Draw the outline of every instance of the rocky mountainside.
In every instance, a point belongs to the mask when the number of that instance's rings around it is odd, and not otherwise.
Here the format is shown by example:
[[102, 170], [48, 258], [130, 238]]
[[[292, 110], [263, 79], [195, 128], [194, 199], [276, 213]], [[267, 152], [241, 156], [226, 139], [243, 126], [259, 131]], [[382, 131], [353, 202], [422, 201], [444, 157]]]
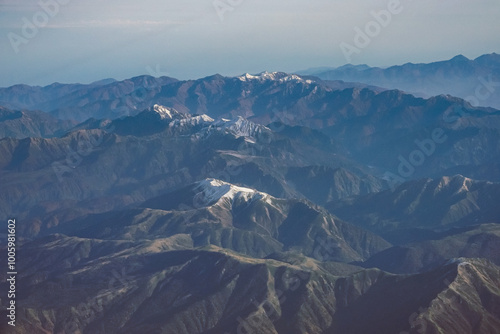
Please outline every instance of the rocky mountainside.
[[[296, 128], [289, 132], [285, 126], [280, 133], [241, 118], [214, 120], [206, 115], [190, 116], [171, 109], [162, 109], [161, 114], [154, 110], [149, 110], [135, 116], [108, 122], [90, 120], [62, 137], [56, 138], [28, 138], [20, 140], [10, 138], [0, 139], [0, 149], [2, 156], [0, 177], [5, 190], [0, 196], [0, 211], [5, 218], [14, 214], [26, 221], [19, 233], [34, 236], [63, 222], [88, 213], [105, 212], [141, 202], [199, 180], [211, 177], [236, 184], [246, 185], [281, 198], [305, 198], [303, 194], [286, 178], [290, 168], [318, 165], [333, 169], [343, 168], [349, 170], [351, 180], [328, 183], [327, 188], [343, 196], [366, 193], [383, 188], [387, 183], [369, 175], [370, 171], [338, 153], [341, 149], [331, 140], [311, 130]], [[162, 117], [168, 114], [165, 110], [170, 110], [171, 117]], [[318, 138], [326, 138], [318, 146]], [[291, 174], [290, 181], [295, 179]]]
[[0, 89], [0, 105], [13, 109], [41, 110], [52, 114], [58, 118], [84, 121], [94, 115], [98, 118], [116, 118], [143, 110], [144, 108], [138, 108], [137, 103], [146, 99], [148, 92], [158, 90], [163, 85], [177, 81], [174, 79], [165, 77], [157, 78], [150, 76], [140, 76], [121, 81], [111, 80], [102, 80], [88, 85], [78, 84], [65, 84], [55, 83], [45, 87], [22, 85], [17, 85]]
[[294, 187], [311, 200], [321, 205], [352, 196], [349, 194], [356, 194], [358, 195], [378, 192], [386, 188], [386, 182], [369, 174], [364, 176], [357, 175], [344, 168], [333, 168], [322, 166], [307, 166], [305, 167], [296, 167], [288, 169], [286, 176], [288, 183], [292, 183]]
[[478, 181], [469, 179], [460, 175], [450, 177], [443, 177], [439, 179], [425, 179], [405, 183], [396, 188], [373, 194], [330, 202], [326, 207], [332, 212], [344, 220], [348, 217], [350, 222], [385, 236], [392, 242], [406, 242], [404, 235], [412, 235], [414, 239], [432, 237], [434, 231], [445, 230], [454, 227], [472, 226], [487, 223], [497, 223], [500, 216], [500, 209], [497, 204], [497, 199], [500, 195], [500, 184], [486, 181]]
[[[484, 260], [472, 259], [456, 259], [435, 270], [416, 275], [395, 275], [372, 269], [339, 276], [314, 260], [293, 264], [272, 259], [255, 259], [215, 247], [193, 250], [189, 242], [182, 236], [138, 242], [92, 240], [54, 235], [22, 246], [25, 259], [19, 271], [23, 273], [19, 289], [26, 292], [17, 298], [19, 319], [13, 333], [52, 333], [67, 332], [118, 333], [231, 333], [238, 332], [259, 333], [382, 333], [426, 332], [494, 333], [500, 324], [497, 312], [500, 302], [499, 267]], [[364, 321], [356, 321], [361, 315]]]
[[207, 179], [162, 196], [148, 200], [139, 207], [111, 214], [93, 215], [74, 222], [70, 222], [56, 231], [80, 237], [116, 240], [139, 240], [147, 238], [161, 238], [184, 234], [190, 236], [190, 242], [197, 247], [212, 245], [232, 250], [254, 257], [261, 258], [277, 252], [294, 250], [315, 259], [344, 262], [363, 261], [391, 245], [381, 238], [334, 217], [323, 209], [305, 201], [279, 199], [253, 189], [239, 187], [216, 179]]

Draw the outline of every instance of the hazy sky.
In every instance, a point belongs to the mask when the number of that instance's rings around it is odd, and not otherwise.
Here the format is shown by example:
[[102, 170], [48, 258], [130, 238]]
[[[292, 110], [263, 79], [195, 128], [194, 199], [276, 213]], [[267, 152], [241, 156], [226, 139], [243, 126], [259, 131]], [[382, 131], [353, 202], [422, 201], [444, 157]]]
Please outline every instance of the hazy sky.
[[[0, 0], [0, 87], [21, 83], [44, 85], [54, 82], [89, 82], [110, 77], [121, 79], [143, 74], [166, 75], [182, 79], [197, 78], [217, 73], [231, 75], [265, 71], [292, 71], [321, 66], [339, 66], [349, 62], [339, 46], [343, 42], [355, 47], [355, 27], [372, 29], [369, 43], [360, 44], [350, 59], [352, 63], [378, 66], [449, 59], [458, 54], [473, 58], [485, 53], [500, 52], [500, 0], [401, 0], [398, 7], [391, 0], [146, 0]], [[389, 7], [395, 12], [381, 24], [376, 25], [372, 12], [379, 12]], [[49, 4], [43, 11], [42, 3]]]

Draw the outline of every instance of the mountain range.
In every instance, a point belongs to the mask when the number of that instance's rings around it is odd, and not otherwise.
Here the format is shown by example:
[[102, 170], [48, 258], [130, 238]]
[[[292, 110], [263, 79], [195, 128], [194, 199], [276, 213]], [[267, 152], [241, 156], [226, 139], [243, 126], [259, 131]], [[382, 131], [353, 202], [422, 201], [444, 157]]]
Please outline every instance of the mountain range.
[[[17, 272], [16, 299], [16, 327], [0, 322], [1, 333], [191, 333], [218, 334], [241, 333], [373, 333], [388, 334], [419, 333], [497, 333], [500, 326], [500, 211], [496, 202], [500, 195], [500, 110], [476, 105], [460, 97], [428, 93], [451, 81], [465, 89], [473, 76], [495, 73], [496, 53], [470, 60], [460, 56], [445, 62], [380, 69], [359, 65], [302, 74], [267, 72], [230, 77], [218, 75], [188, 81], [143, 76], [121, 81], [106, 79], [90, 84], [55, 84], [44, 87], [21, 85], [0, 89], [0, 220], [16, 219]], [[405, 82], [428, 87], [418, 98]], [[0, 291], [8, 291], [7, 274], [0, 271]], [[0, 231], [0, 252], [7, 254], [7, 236]], [[2, 292], [0, 317], [7, 318], [7, 300]], [[7, 268], [7, 257], [1, 257], [1, 267]]]
[[[400, 183], [410, 179], [460, 174], [475, 179], [500, 180], [498, 129], [499, 111], [491, 108], [474, 107], [464, 100], [449, 96], [439, 96], [424, 100], [396, 90], [380, 91], [356, 87], [341, 89], [332, 88], [323, 81], [278, 72], [270, 73], [265, 72], [256, 76], [224, 77], [217, 75], [197, 80], [181, 81], [165, 78], [140, 77], [104, 85], [91, 85], [74, 96], [71, 94], [56, 100], [57, 104], [43, 110], [57, 117], [67, 118], [61, 110], [67, 110], [74, 119], [87, 121], [91, 118], [112, 120], [117, 118], [136, 115], [159, 104], [184, 114], [199, 115], [205, 114], [216, 120], [223, 118], [232, 119], [240, 116], [255, 123], [273, 126], [276, 133], [283, 130], [281, 124], [308, 127], [330, 137], [338, 146], [343, 148], [346, 155], [365, 166], [375, 167], [379, 175], [392, 183]], [[56, 85], [51, 96], [61, 96], [62, 85]], [[0, 92], [0, 103], [11, 104], [14, 98], [2, 100]]]
[[384, 68], [350, 64], [335, 68], [320, 68], [297, 72], [318, 77], [325, 80], [339, 80], [357, 82], [392, 89], [398, 89], [426, 98], [443, 94], [448, 94], [462, 98], [474, 105], [500, 108], [500, 55], [496, 53], [483, 55], [474, 59], [469, 59], [461, 54], [449, 60], [429, 63], [422, 63], [416, 64], [412, 63]]
[[[402, 240], [402, 235], [389, 235], [394, 231], [409, 230], [414, 238], [418, 238], [418, 231], [424, 231], [430, 228], [435, 229], [444, 229], [465, 227], [488, 223], [496, 223], [500, 216], [500, 208], [498, 208], [496, 199], [500, 196], [500, 184], [486, 181], [477, 181], [466, 178], [460, 175], [450, 177], [443, 177], [439, 179], [424, 179], [405, 183], [396, 188], [366, 195], [331, 202], [325, 206], [340, 217], [347, 217], [358, 225], [386, 236], [390, 240]], [[386, 206], [389, 202], [391, 206]]]
[[24, 273], [19, 288], [24, 294], [19, 298], [22, 308], [14, 333], [74, 332], [111, 333], [229, 333], [239, 332], [262, 333], [397, 333], [405, 332], [494, 333], [500, 324], [497, 313], [500, 297], [498, 285], [499, 267], [485, 260], [473, 259], [456, 259], [442, 264], [439, 268], [415, 275], [393, 275], [377, 269], [359, 270], [313, 260], [278, 256], [262, 259], [247, 257], [216, 247], [192, 250], [182, 236], [137, 242], [86, 239], [53, 235], [24, 246], [25, 260], [20, 269]]

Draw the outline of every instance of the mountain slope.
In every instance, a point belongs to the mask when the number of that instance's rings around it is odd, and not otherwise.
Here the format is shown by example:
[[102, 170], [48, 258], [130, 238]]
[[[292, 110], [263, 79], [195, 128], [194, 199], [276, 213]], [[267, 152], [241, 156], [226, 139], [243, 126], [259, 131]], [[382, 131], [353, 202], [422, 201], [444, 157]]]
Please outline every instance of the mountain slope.
[[496, 223], [500, 215], [500, 209], [497, 204], [496, 198], [500, 195], [500, 185], [496, 183], [472, 180], [459, 175], [452, 177], [444, 177], [436, 180], [424, 179], [405, 183], [396, 188], [375, 194], [371, 194], [330, 203], [327, 208], [342, 219], [347, 219], [351, 222], [387, 237], [392, 242], [397, 243], [404, 230], [408, 230], [418, 238], [415, 234], [419, 230], [443, 230], [453, 227], [477, 225], [484, 223]]
[[318, 204], [323, 205], [329, 202], [352, 196], [352, 194], [363, 195], [370, 193], [375, 193], [387, 188], [383, 181], [370, 175], [362, 176], [357, 175], [343, 168], [334, 169], [322, 166], [308, 166], [306, 167], [299, 167], [291, 168], [287, 171], [286, 178], [289, 183], [293, 183], [294, 187], [311, 200]]
[[32, 137], [42, 137], [47, 138], [62, 135], [78, 123], [76, 121], [64, 120], [59, 120], [48, 114], [38, 111], [17, 111], [8, 109], [0, 106], [0, 139], [8, 137], [12, 138], [21, 139]]
[[[308, 333], [400, 333], [407, 330], [413, 333], [422, 328], [427, 332], [494, 333], [499, 324], [498, 309], [500, 302], [500, 288], [497, 280], [500, 268], [483, 260], [461, 259], [424, 274], [405, 276], [392, 275], [376, 270], [365, 270], [343, 277], [335, 276], [324, 270], [313, 259], [308, 263], [316, 268], [290, 264], [270, 259], [254, 259], [214, 247], [194, 250], [170, 250], [171, 240], [139, 244], [130, 252], [131, 245], [117, 241], [96, 241], [58, 236], [53, 236], [23, 246], [27, 261], [23, 261], [20, 267], [19, 291], [27, 291], [17, 298], [18, 317], [14, 333], [50, 333], [82, 331], [96, 333], [177, 333], [181, 334], [241, 332], [297, 334]], [[6, 316], [3, 308], [0, 315]], [[364, 321], [353, 321], [362, 317]]]
[[60, 231], [66, 234], [88, 238], [92, 237], [114, 240], [136, 240], [169, 237], [179, 234], [189, 234], [196, 247], [201, 246], [214, 245], [259, 258], [281, 251], [295, 250], [307, 256], [326, 261], [350, 262], [363, 260], [389, 247], [386, 241], [370, 233], [335, 218], [319, 207], [305, 201], [277, 199], [267, 194], [252, 189], [236, 186], [216, 179], [207, 179], [176, 191], [147, 201], [140, 208], [99, 216], [91, 216], [85, 219], [66, 224]]
[[[470, 259], [457, 259], [433, 271], [417, 275], [409, 276], [401, 282], [386, 280], [379, 282], [356, 300], [343, 309], [337, 312], [334, 318], [334, 325], [328, 333], [405, 333], [497, 333], [500, 324], [498, 320], [498, 309], [500, 286], [498, 282], [499, 267], [484, 260]], [[400, 317], [401, 313], [410, 314], [406, 320]], [[359, 321], [359, 315], [363, 316], [363, 321]], [[421, 283], [425, 288], [417, 288]]]

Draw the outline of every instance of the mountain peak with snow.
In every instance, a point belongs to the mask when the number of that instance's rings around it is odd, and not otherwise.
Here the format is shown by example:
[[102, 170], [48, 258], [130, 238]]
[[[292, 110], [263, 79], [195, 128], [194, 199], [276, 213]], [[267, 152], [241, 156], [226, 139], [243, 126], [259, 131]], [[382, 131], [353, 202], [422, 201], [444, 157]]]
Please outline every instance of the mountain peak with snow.
[[178, 128], [200, 126], [203, 128], [209, 127], [215, 120], [209, 116], [205, 114], [193, 116], [193, 115], [182, 113], [173, 108], [166, 107], [158, 104], [155, 104], [150, 110], [160, 116], [162, 120], [166, 120], [171, 121], [168, 126], [172, 129], [173, 128]]
[[264, 193], [259, 192], [253, 189], [237, 186], [217, 179], [209, 178], [197, 183], [194, 189], [200, 195], [195, 199], [199, 207], [207, 206], [217, 203], [223, 199], [233, 202], [237, 199], [242, 199], [245, 201], [250, 201], [256, 199], [266, 198], [270, 196]]
[[263, 81], [277, 81], [281, 83], [291, 81], [298, 81], [308, 83], [312, 83], [312, 80], [306, 80], [298, 75], [294, 74], [290, 74], [283, 72], [271, 72], [265, 71], [258, 74], [254, 75], [246, 73], [236, 78], [242, 81], [246, 82], [247, 81], [257, 80], [262, 82]]
[[208, 127], [214, 122], [214, 119], [205, 114], [194, 116], [189, 116], [185, 118], [180, 119], [176, 119], [172, 122], [169, 125], [170, 128], [176, 128], [188, 126], [188, 127], [199, 126], [201, 125], [203, 128]]
[[165, 119], [171, 119], [169, 120], [176, 119], [184, 119], [189, 117], [189, 116], [182, 113], [181, 113], [173, 108], [166, 107], [158, 104], [155, 104], [152, 108], [152, 110], [160, 116], [162, 120]]
[[271, 130], [265, 126], [249, 121], [239, 115], [237, 118], [231, 120], [227, 119], [222, 119], [217, 121], [212, 124], [211, 128], [216, 130], [231, 133], [237, 137], [256, 137], [260, 134], [264, 132], [271, 132]]
[[247, 120], [240, 116], [233, 119], [223, 119], [215, 120], [206, 114], [196, 115], [182, 114], [173, 109], [155, 105], [155, 112], [161, 115], [162, 120], [171, 120], [167, 126], [171, 129], [175, 129], [179, 130], [188, 129], [195, 129], [193, 136], [199, 138], [206, 138], [215, 133], [230, 134], [236, 137], [245, 137], [250, 141], [254, 142], [259, 138], [270, 138], [273, 132], [265, 126]]

